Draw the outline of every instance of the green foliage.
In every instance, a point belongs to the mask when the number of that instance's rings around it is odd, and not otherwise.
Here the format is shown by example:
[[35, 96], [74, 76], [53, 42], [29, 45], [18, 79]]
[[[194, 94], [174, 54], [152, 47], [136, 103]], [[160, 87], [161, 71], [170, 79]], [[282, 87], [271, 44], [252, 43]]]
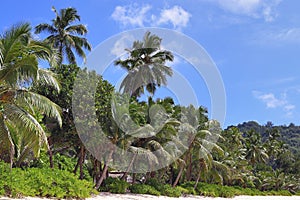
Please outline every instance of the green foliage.
[[288, 125], [274, 126], [269, 122], [265, 125], [261, 125], [255, 122], [251, 121], [247, 122], [245, 122], [237, 126], [240, 130], [240, 131], [244, 132], [248, 131], [252, 129], [261, 134], [264, 140], [267, 136], [267, 130], [271, 128], [273, 129], [277, 129], [279, 131], [280, 135], [280, 140], [283, 141], [288, 144], [290, 150], [295, 154], [300, 153], [300, 126], [296, 126], [292, 123]]
[[146, 183], [146, 184], [151, 186], [155, 188], [156, 190], [161, 191], [162, 191], [164, 184], [160, 182], [160, 180], [153, 178], [151, 178], [147, 180]]
[[168, 184], [165, 184], [161, 183], [158, 179], [154, 179], [154, 178], [146, 181], [146, 183], [154, 188], [158, 191], [159, 191], [161, 195], [172, 197], [177, 197], [181, 196], [182, 192], [188, 192], [188, 190], [186, 190], [183, 188], [177, 187], [173, 188], [172, 186]]
[[99, 189], [102, 191], [104, 191], [113, 193], [122, 194], [126, 193], [127, 190], [130, 184], [123, 180], [121, 180], [117, 178], [108, 177], [104, 182], [104, 186]]
[[[291, 196], [290, 192], [286, 190], [272, 191], [260, 191], [254, 188], [243, 188], [236, 186], [234, 187], [210, 184], [200, 182], [200, 183], [197, 184], [196, 191], [196, 195], [210, 196], [213, 197], [220, 197], [231, 198], [235, 196], [244, 195], [254, 196], [259, 195], [264, 196], [268, 195], [285, 196]], [[181, 185], [181, 187], [188, 189], [189, 191], [191, 187], [195, 185], [195, 182], [187, 182]]]
[[76, 24], [77, 21], [80, 21], [80, 17], [78, 14], [76, 9], [69, 7], [58, 11], [52, 6], [52, 11], [54, 11], [56, 17], [52, 20], [52, 24], [42, 23], [35, 27], [35, 33], [38, 34], [43, 32], [50, 33], [50, 34], [45, 40], [49, 43], [55, 48], [57, 49], [60, 54], [61, 58], [59, 63], [61, 64], [64, 58], [67, 58], [68, 62], [71, 63], [76, 64], [76, 57], [74, 52], [85, 61], [86, 57], [84, 49], [91, 51], [91, 46], [86, 38], [79, 36], [84, 36], [88, 31], [86, 27], [82, 24]]
[[182, 193], [181, 193], [182, 191], [183, 190], [177, 187], [172, 187], [171, 185], [167, 184], [163, 186], [162, 191], [160, 191], [161, 194], [165, 196], [174, 197], [180, 197]]
[[186, 182], [177, 187], [183, 188], [188, 191], [188, 193], [184, 193], [184, 194], [188, 194], [197, 195], [197, 193], [195, 189], [194, 188], [195, 182]]
[[131, 193], [140, 194], [148, 194], [152, 195], [159, 196], [162, 194], [153, 187], [149, 185], [141, 184], [133, 184], [135, 185], [131, 185], [129, 188], [131, 192]]
[[0, 163], [0, 168], [2, 173], [0, 175], [0, 189], [1, 187], [0, 194], [2, 195], [14, 197], [31, 196], [49, 197], [64, 198], [86, 198], [97, 191], [93, 191], [93, 183], [85, 180], [80, 180], [73, 174], [67, 171], [55, 169], [45, 168], [28, 168], [24, 170], [17, 168], [13, 168], [11, 172], [10, 172], [8, 164]]

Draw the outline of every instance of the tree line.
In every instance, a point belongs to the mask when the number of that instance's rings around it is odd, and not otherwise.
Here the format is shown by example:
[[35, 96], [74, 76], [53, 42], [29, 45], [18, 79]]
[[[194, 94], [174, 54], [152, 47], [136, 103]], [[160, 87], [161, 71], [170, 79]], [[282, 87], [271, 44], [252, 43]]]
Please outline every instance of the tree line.
[[[174, 187], [190, 182], [195, 190], [200, 183], [206, 183], [257, 189], [262, 191], [269, 190], [287, 190], [295, 195], [300, 188], [299, 152], [296, 145], [291, 149], [285, 142], [291, 145], [291, 140], [284, 140], [286, 131], [284, 127], [274, 127], [267, 124], [263, 129], [257, 125], [232, 127], [222, 130], [218, 121], [209, 119], [206, 107], [183, 106], [175, 104], [173, 98], [153, 99], [153, 94], [162, 86], [167, 84], [167, 78], [172, 76], [174, 70], [165, 63], [171, 63], [174, 59], [172, 52], [161, 49], [162, 38], [147, 31], [141, 40], [137, 40], [127, 50], [127, 58], [115, 60], [114, 64], [123, 68], [128, 72], [118, 91], [110, 83], [94, 71], [79, 68], [76, 63], [76, 54], [84, 60], [86, 59], [85, 50], [90, 51], [92, 48], [85, 36], [89, 30], [83, 25], [78, 23], [81, 19], [75, 8], [62, 9], [58, 11], [53, 7], [55, 17], [51, 22], [37, 25], [34, 29], [35, 34], [48, 33], [44, 40], [35, 40], [30, 23], [17, 24], [5, 31], [0, 38], [0, 160], [10, 163], [10, 168], [43, 168], [67, 170], [75, 174], [78, 178], [91, 181], [97, 190], [103, 190], [110, 179], [108, 175], [120, 165], [124, 166], [120, 179], [125, 181], [131, 175], [133, 184], [154, 182]], [[86, 85], [76, 82], [79, 85], [74, 85], [76, 77], [80, 74], [89, 80], [97, 80], [94, 106], [96, 122], [85, 121], [83, 116], [75, 116], [72, 112], [72, 98], [75, 86], [86, 95], [92, 95]], [[104, 134], [113, 145], [108, 147], [95, 144], [88, 145], [105, 156], [99, 158], [86, 148], [86, 143], [82, 141], [77, 132], [75, 122], [87, 127], [87, 137], [99, 137], [97, 130], [92, 130], [93, 123], [99, 123]], [[131, 157], [121, 164], [115, 147], [124, 151], [131, 152]], [[41, 59], [49, 63], [49, 69], [38, 68]], [[78, 106], [83, 112], [89, 108], [79, 102]], [[139, 98], [148, 93], [148, 98], [145, 102]], [[162, 160], [171, 164], [161, 165]], [[158, 169], [151, 171], [156, 166], [163, 166]]]

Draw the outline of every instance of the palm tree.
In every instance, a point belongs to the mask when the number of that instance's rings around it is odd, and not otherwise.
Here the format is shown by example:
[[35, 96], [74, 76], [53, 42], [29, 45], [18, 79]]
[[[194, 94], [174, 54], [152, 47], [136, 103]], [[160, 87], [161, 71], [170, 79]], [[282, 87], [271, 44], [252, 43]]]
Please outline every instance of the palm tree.
[[44, 23], [40, 24], [35, 27], [35, 33], [38, 34], [42, 32], [46, 32], [50, 34], [45, 40], [50, 43], [54, 48], [57, 48], [61, 56], [60, 65], [63, 61], [63, 59], [65, 56], [70, 64], [76, 64], [76, 59], [73, 50], [85, 61], [86, 57], [85, 53], [83, 49], [91, 50], [91, 46], [85, 37], [79, 37], [85, 35], [88, 31], [85, 25], [79, 24], [73, 25], [71, 24], [77, 21], [80, 21], [80, 17], [77, 13], [77, 10], [74, 8], [70, 8], [62, 9], [58, 12], [53, 6], [52, 9], [55, 12], [56, 16], [52, 21], [52, 24]]
[[122, 82], [120, 87], [123, 91], [131, 96], [138, 97], [144, 93], [144, 86], [148, 92], [153, 95], [155, 92], [157, 87], [167, 84], [167, 76], [172, 76], [173, 72], [171, 68], [165, 65], [167, 61], [173, 61], [174, 57], [170, 51], [161, 50], [161, 41], [163, 40], [156, 35], [146, 32], [144, 36], [143, 41], [135, 41], [131, 49], [125, 49], [129, 54], [128, 58], [124, 60], [119, 60], [115, 61], [115, 65], [119, 65], [126, 70], [127, 70], [128, 74]]
[[38, 68], [38, 60], [42, 59], [50, 61], [50, 63], [55, 64], [57, 60], [55, 53], [50, 46], [42, 42], [34, 40], [31, 35], [31, 26], [27, 23], [23, 23], [12, 27], [0, 36], [0, 108], [0, 140], [1, 148], [9, 149], [9, 160], [12, 166], [15, 149], [19, 149], [17, 156], [19, 160], [24, 158], [27, 153], [31, 150], [37, 156], [41, 147], [44, 146], [49, 147], [47, 142], [46, 131], [40, 123], [39, 117], [43, 114], [57, 119], [61, 126], [60, 108], [55, 104], [45, 97], [31, 91], [29, 87], [35, 83], [51, 85], [59, 91], [59, 85], [52, 72]]
[[246, 155], [246, 159], [250, 162], [249, 163], [253, 165], [257, 163], [266, 163], [269, 156], [268, 156], [266, 148], [262, 145], [261, 139], [261, 135], [253, 130], [246, 132], [246, 134], [247, 136], [245, 140], [245, 145], [247, 149]]

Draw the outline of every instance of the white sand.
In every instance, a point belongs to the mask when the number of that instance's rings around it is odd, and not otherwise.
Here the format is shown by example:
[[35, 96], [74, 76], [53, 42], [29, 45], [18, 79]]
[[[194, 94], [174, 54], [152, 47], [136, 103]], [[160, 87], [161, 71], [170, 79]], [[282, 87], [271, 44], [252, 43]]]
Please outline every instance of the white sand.
[[[86, 199], [89, 200], [300, 200], [300, 196], [239, 196], [232, 198], [214, 198], [210, 197], [194, 196], [189, 196], [176, 198], [160, 196], [159, 197], [155, 196], [148, 195], [130, 194], [119, 194], [101, 193], [101, 194], [91, 198]], [[22, 198], [22, 199], [29, 200], [47, 200], [46, 198], [26, 197], [27, 198]], [[10, 198], [2, 197], [0, 200], [15, 200]], [[20, 199], [16, 199], [16, 200], [20, 200]]]

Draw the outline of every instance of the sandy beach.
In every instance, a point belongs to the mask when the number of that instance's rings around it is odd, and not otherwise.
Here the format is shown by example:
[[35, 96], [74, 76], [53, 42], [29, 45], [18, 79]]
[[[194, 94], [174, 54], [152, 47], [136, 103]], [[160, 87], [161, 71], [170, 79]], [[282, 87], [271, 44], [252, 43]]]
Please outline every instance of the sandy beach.
[[[219, 198], [221, 197], [215, 198], [211, 197], [195, 196], [184, 196], [177, 198], [168, 197], [162, 196], [158, 196], [160, 197], [149, 195], [129, 194], [116, 194], [106, 193], [102, 193], [98, 195], [87, 199], [88, 200], [300, 200], [300, 196], [239, 196], [232, 198]], [[21, 199], [30, 200], [48, 200], [45, 198], [29, 197], [21, 198]], [[5, 199], [14, 200], [21, 200], [19, 199], [14, 199], [5, 197], [1, 197], [0, 200], [7, 200]]]

